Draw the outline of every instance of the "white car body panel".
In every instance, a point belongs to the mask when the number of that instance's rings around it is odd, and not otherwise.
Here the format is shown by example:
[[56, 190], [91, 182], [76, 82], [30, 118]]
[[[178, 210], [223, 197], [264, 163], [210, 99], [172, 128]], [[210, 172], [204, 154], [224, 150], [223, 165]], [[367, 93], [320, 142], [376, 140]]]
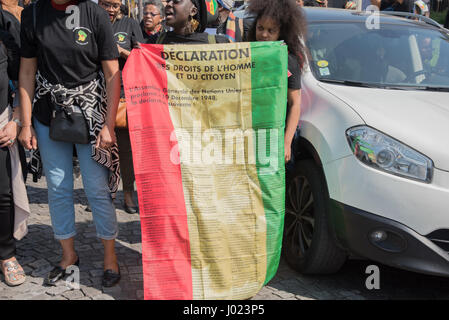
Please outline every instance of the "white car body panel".
[[[317, 81], [309, 71], [305, 71], [302, 80], [302, 94], [300, 128], [302, 136], [312, 144], [319, 155], [327, 182], [330, 198], [345, 204], [401, 223], [422, 235], [426, 235], [438, 229], [449, 229], [449, 93], [378, 89], [328, 84]], [[346, 139], [345, 131], [349, 128], [364, 123], [404, 143], [427, 156], [435, 163], [431, 184], [400, 177], [372, 168], [359, 161], [353, 154]]]
[[319, 85], [334, 94], [347, 103], [362, 117], [366, 124], [402, 142], [428, 157], [433, 161], [436, 168], [449, 171], [449, 92], [411, 91], [366, 88], [362, 88], [320, 83]]

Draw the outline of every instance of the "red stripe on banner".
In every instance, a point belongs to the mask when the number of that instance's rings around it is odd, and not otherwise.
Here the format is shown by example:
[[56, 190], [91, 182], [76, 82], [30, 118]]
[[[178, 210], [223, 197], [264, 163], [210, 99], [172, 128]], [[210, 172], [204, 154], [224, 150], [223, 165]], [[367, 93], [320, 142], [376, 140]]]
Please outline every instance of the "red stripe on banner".
[[[161, 299], [172, 300], [192, 299], [192, 280], [188, 226], [177, 143], [169, 111], [167, 98], [161, 88], [167, 89], [167, 75], [164, 67], [166, 62], [162, 57], [163, 45], [141, 45], [142, 49], [133, 50], [127, 61], [123, 74], [127, 106], [128, 119], [140, 213], [142, 234], [142, 256], [144, 279], [144, 299], [149, 300]], [[170, 158], [170, 152], [174, 155], [175, 164]]]

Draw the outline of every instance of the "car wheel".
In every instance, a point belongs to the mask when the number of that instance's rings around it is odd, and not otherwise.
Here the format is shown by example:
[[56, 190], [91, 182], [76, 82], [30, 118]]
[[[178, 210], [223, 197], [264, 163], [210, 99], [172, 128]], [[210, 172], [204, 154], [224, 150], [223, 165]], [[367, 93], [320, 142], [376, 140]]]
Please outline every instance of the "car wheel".
[[286, 206], [283, 243], [283, 253], [288, 265], [300, 273], [309, 274], [324, 274], [337, 272], [346, 260], [346, 253], [338, 247], [330, 233], [328, 223], [329, 197], [322, 170], [311, 160], [301, 160], [287, 176], [286, 195]]

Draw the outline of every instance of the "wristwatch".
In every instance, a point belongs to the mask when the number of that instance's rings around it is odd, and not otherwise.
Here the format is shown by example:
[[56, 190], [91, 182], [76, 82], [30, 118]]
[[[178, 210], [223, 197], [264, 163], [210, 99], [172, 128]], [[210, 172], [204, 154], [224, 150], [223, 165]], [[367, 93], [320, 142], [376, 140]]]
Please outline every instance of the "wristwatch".
[[22, 124], [20, 120], [16, 118], [11, 121], [15, 122], [21, 129], [22, 125]]

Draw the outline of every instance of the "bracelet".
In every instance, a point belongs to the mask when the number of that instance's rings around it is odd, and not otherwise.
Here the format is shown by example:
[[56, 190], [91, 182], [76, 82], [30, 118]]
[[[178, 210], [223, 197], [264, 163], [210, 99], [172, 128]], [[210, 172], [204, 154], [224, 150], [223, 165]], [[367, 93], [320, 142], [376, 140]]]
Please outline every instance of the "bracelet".
[[19, 127], [23, 127], [21, 121], [18, 119], [16, 118], [11, 121], [15, 122]]

